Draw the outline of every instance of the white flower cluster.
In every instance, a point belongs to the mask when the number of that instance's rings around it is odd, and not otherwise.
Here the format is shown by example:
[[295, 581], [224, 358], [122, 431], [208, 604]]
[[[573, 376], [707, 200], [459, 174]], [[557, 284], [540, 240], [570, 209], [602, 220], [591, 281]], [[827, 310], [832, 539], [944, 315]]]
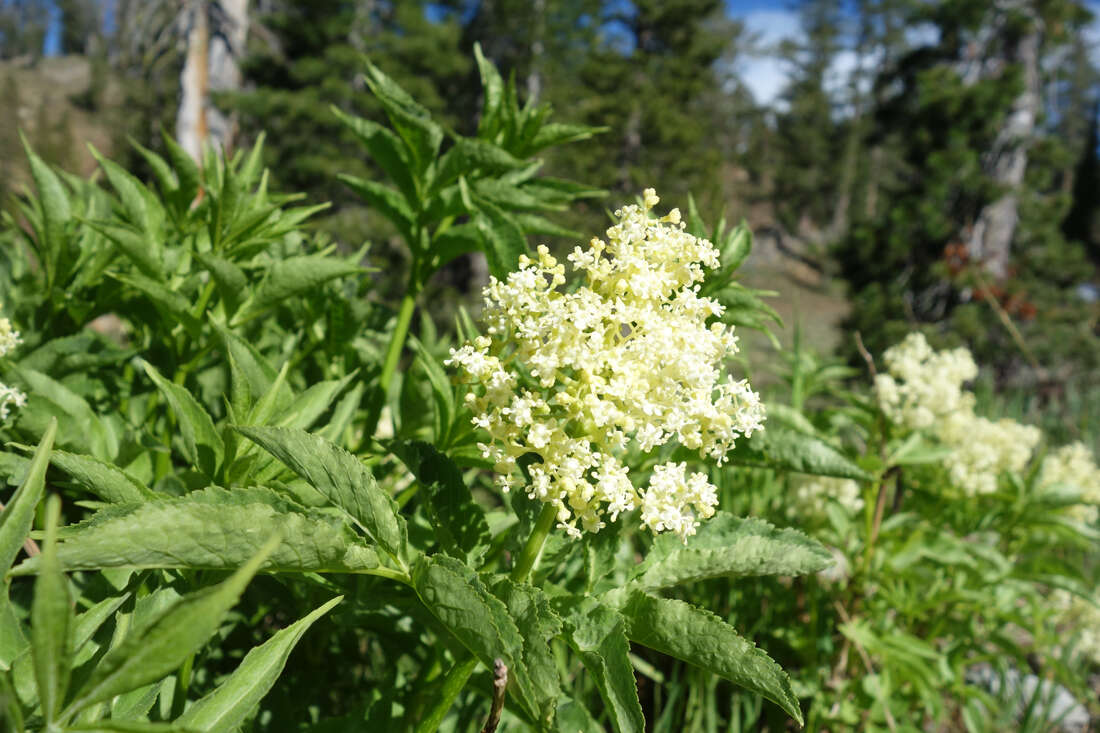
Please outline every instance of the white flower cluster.
[[831, 499], [835, 501], [849, 514], [856, 514], [864, 508], [861, 487], [856, 481], [849, 479], [819, 476], [803, 478], [797, 485], [794, 496], [795, 502], [802, 512], [816, 516], [824, 516], [826, 502]]
[[1089, 524], [1095, 523], [1100, 515], [1100, 470], [1091, 451], [1080, 441], [1062, 447], [1045, 457], [1041, 466], [1037, 482], [1040, 490], [1052, 488], [1057, 485], [1067, 485], [1077, 489], [1084, 503], [1070, 507], [1070, 514], [1080, 521]]
[[922, 333], [910, 333], [904, 341], [887, 350], [883, 355], [889, 374], [877, 375], [875, 388], [880, 406], [893, 423], [915, 430], [931, 427], [939, 418], [958, 411], [965, 401], [962, 384], [978, 376], [978, 369], [969, 351], [964, 348], [938, 352], [933, 351]]
[[[645, 489], [636, 488], [621, 458], [631, 444], [646, 453], [673, 440], [721, 464], [737, 438], [762, 428], [764, 408], [746, 381], [723, 377], [723, 362], [738, 350], [732, 328], [711, 319], [724, 313], [721, 304], [697, 294], [706, 269], [718, 266], [718, 253], [711, 243], [686, 233], [678, 209], [657, 220], [648, 214], [659, 199], [651, 188], [644, 193], [644, 207], [629, 205], [616, 212], [619, 222], [607, 230], [607, 242], [594, 237], [586, 250], [578, 246], [568, 258], [574, 271], [585, 273], [585, 283], [568, 293], [557, 289], [566, 282], [565, 267], [540, 246], [536, 260], [521, 256], [519, 269], [502, 282], [492, 279], [485, 291], [487, 335], [453, 352], [448, 364], [457, 365], [481, 390], [466, 396], [477, 426], [489, 432], [492, 442], [480, 446], [485, 457], [494, 461], [503, 490], [523, 487], [530, 496], [557, 507], [559, 526], [575, 537], [604, 528], [606, 515], [614, 522], [620, 514], [640, 507], [642, 521], [655, 532], [670, 531], [685, 539], [695, 533], [699, 518], [713, 515], [717, 494], [704, 473], [688, 473], [685, 463], [656, 465]], [[516, 459], [530, 452], [542, 459], [529, 467], [531, 484], [523, 486]]]
[[[14, 388], [0, 382], [0, 420], [6, 419], [10, 411], [10, 406], [21, 407], [26, 404], [26, 395]], [[19, 332], [13, 329], [9, 319], [0, 317], [0, 357], [3, 357], [22, 342]]]
[[876, 378], [875, 388], [880, 406], [891, 422], [912, 430], [930, 428], [943, 444], [954, 451], [944, 460], [953, 483], [972, 495], [990, 493], [996, 490], [998, 477], [1003, 471], [1019, 472], [1027, 465], [1041, 437], [1039, 429], [1007, 419], [993, 421], [974, 414], [974, 394], [962, 388], [963, 383], [977, 376], [977, 367], [969, 351], [963, 348], [939, 352], [933, 351], [922, 334], [912, 333], [901, 343], [886, 351], [884, 357], [889, 373]]
[[944, 418], [937, 427], [940, 441], [954, 451], [944, 460], [953, 483], [971, 494], [987, 494], [996, 491], [998, 478], [1002, 472], [1019, 473], [1026, 467], [1041, 438], [1039, 428], [1022, 424], [1007, 418], [994, 421], [975, 415], [971, 398], [968, 404]]
[[1060, 624], [1066, 626], [1070, 632], [1078, 635], [1074, 650], [1095, 663], [1100, 665], [1100, 598], [1094, 598], [1092, 602], [1062, 590], [1056, 590], [1052, 595], [1052, 602], [1055, 608], [1060, 609], [1059, 620]]

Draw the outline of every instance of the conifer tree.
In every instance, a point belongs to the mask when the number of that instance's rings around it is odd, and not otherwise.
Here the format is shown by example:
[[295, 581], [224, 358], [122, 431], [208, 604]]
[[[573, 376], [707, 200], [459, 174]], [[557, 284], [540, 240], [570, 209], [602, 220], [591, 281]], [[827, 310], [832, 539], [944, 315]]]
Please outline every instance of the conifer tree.
[[739, 27], [725, 16], [724, 4], [718, 0], [637, 0], [633, 3], [605, 2], [601, 25], [603, 35], [600, 45], [587, 57], [579, 75], [586, 92], [575, 107], [582, 122], [608, 126], [609, 133], [598, 138], [598, 151], [577, 162], [579, 179], [600, 182], [621, 192], [636, 192], [647, 186], [657, 186], [668, 196], [683, 199], [689, 190], [702, 197], [717, 190], [716, 173], [723, 153], [709, 144], [714, 129], [708, 123], [718, 85], [714, 65], [736, 39]]
[[[1013, 46], [1041, 27], [1036, 63], [1063, 46], [1079, 23], [1081, 6], [1073, 1], [992, 4], [978, 0], [946, 0], [930, 6], [917, 4], [908, 21], [932, 23], [937, 36], [907, 53], [878, 87], [888, 91], [876, 111], [876, 124], [900, 156], [894, 184], [886, 188], [876, 215], [854, 227], [835, 249], [841, 271], [849, 286], [854, 306], [847, 325], [861, 332], [871, 352], [879, 351], [915, 327], [951, 322], [957, 337], [966, 341], [1005, 378], [1022, 371], [1015, 367], [1052, 362], [1079, 350], [1081, 332], [1073, 339], [1050, 324], [1067, 320], [1067, 288], [1084, 277], [1080, 248], [1064, 240], [1058, 227], [1066, 212], [1065, 197], [1059, 195], [1058, 173], [1066, 164], [1064, 149], [1039, 119], [1024, 137], [1006, 141], [1005, 132], [1016, 122], [1021, 96], [1029, 87], [1024, 60], [1013, 56]], [[1008, 194], [1015, 198], [1010, 255], [1001, 273], [987, 266], [986, 254], [971, 246], [972, 234], [984, 215]], [[1026, 170], [1017, 184], [998, 176], [997, 161], [1022, 150], [1027, 153]]]

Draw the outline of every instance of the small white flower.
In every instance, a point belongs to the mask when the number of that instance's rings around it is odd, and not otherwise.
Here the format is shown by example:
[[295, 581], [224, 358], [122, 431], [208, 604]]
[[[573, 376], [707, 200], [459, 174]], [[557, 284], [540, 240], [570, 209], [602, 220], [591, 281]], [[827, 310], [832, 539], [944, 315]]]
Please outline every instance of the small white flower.
[[861, 487], [855, 480], [821, 476], [807, 476], [800, 481], [795, 490], [794, 501], [800, 511], [815, 516], [824, 516], [826, 502], [832, 500], [836, 502], [849, 514], [857, 514], [864, 508]]
[[1038, 477], [1037, 484], [1040, 490], [1048, 490], [1057, 485], [1067, 485], [1077, 489], [1084, 503], [1075, 505], [1069, 508], [1070, 515], [1087, 524], [1095, 523], [1100, 515], [1100, 472], [1092, 452], [1080, 441], [1058, 448], [1044, 459]]
[[[27, 395], [16, 389], [0, 382], [0, 420], [4, 420], [9, 416], [11, 405], [20, 408], [26, 405]], [[22, 341], [19, 332], [13, 329], [9, 319], [0, 317], [0, 357], [4, 357], [18, 346]]]

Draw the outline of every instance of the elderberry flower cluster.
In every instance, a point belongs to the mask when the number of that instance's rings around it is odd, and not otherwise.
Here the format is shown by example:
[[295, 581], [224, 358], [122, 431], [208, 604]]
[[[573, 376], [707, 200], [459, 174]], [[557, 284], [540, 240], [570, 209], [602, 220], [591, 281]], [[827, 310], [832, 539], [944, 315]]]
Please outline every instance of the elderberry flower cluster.
[[884, 358], [889, 373], [876, 378], [875, 389], [880, 407], [892, 423], [911, 430], [930, 429], [944, 445], [953, 449], [944, 462], [953, 483], [971, 495], [992, 493], [996, 490], [998, 477], [1003, 471], [1019, 472], [1027, 465], [1041, 437], [1039, 429], [1008, 419], [994, 421], [974, 414], [974, 394], [963, 389], [963, 383], [977, 376], [977, 367], [969, 351], [963, 348], [937, 352], [930, 347], [922, 334], [912, 333], [901, 343], [885, 351]]
[[944, 459], [953, 483], [971, 494], [988, 494], [996, 491], [998, 477], [1002, 472], [1019, 473], [1026, 467], [1041, 438], [1040, 429], [1005, 418], [995, 421], [976, 415], [973, 410], [973, 395], [967, 404], [944, 418], [937, 428], [940, 441], [954, 450]]
[[[0, 420], [6, 419], [10, 411], [10, 406], [21, 407], [26, 404], [26, 395], [14, 388], [0, 382]], [[13, 329], [9, 319], [0, 317], [0, 359], [22, 342], [19, 332]]]
[[1064, 446], [1054, 451], [1043, 460], [1038, 477], [1037, 484], [1042, 491], [1060, 485], [1075, 487], [1080, 493], [1081, 500], [1086, 503], [1074, 505], [1068, 509], [1071, 516], [1087, 524], [1095, 523], [1100, 516], [1100, 472], [1091, 450], [1080, 441]]
[[1058, 619], [1060, 625], [1065, 626], [1068, 633], [1077, 635], [1074, 649], [1083, 656], [1096, 664], [1100, 664], [1100, 597], [1090, 601], [1062, 590], [1055, 590], [1052, 596], [1052, 605], [1059, 610]]
[[[723, 375], [723, 362], [738, 351], [733, 329], [715, 319], [724, 313], [721, 304], [698, 293], [706, 269], [718, 266], [718, 252], [710, 242], [687, 234], [678, 209], [658, 219], [648, 213], [660, 199], [648, 188], [642, 206], [629, 205], [616, 212], [618, 223], [607, 230], [607, 242], [594, 237], [585, 250], [578, 246], [568, 258], [574, 272], [583, 274], [582, 284], [564, 292], [565, 268], [542, 246], [535, 259], [521, 256], [519, 269], [502, 282], [493, 278], [484, 291], [486, 335], [452, 352], [450, 360], [476, 388], [466, 396], [476, 426], [487, 431], [492, 441], [479, 445], [485, 457], [493, 461], [503, 490], [522, 488], [531, 497], [556, 507], [558, 526], [574, 537], [599, 530], [625, 512], [640, 508], [641, 521], [654, 532], [670, 531], [685, 539], [695, 533], [699, 518], [713, 515], [718, 493], [703, 472], [689, 472], [686, 462], [656, 464], [645, 487], [636, 485], [623, 457], [632, 446], [646, 454], [673, 440], [720, 465], [737, 438], [761, 429], [765, 410], [748, 383]], [[530, 483], [524, 483], [516, 461], [528, 453], [539, 457], [528, 468]]]
[[799, 482], [795, 490], [794, 499], [795, 503], [803, 513], [815, 516], [824, 516], [826, 503], [830, 500], [836, 501], [847, 514], [856, 514], [863, 509], [864, 503], [860, 486], [855, 480], [821, 476], [805, 477]]
[[962, 384], [978, 376], [977, 366], [968, 350], [961, 348], [949, 351], [934, 352], [922, 333], [910, 333], [904, 341], [887, 350], [883, 355], [889, 374], [877, 375], [875, 389], [880, 405], [892, 422], [913, 430], [931, 427], [937, 419], [955, 412], [964, 406], [965, 399]]

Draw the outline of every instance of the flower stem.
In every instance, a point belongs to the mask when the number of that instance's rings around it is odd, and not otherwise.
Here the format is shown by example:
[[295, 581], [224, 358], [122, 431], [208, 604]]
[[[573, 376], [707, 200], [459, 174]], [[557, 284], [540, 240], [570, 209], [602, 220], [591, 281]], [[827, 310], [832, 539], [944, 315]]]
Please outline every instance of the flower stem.
[[410, 282], [410, 286], [403, 297], [397, 317], [397, 321], [388, 346], [383, 365], [379, 383], [384, 395], [388, 394], [407, 336], [410, 323], [415, 309], [416, 293]]
[[526, 581], [537, 562], [550, 531], [553, 528], [557, 513], [557, 509], [552, 504], [546, 503], [543, 508], [528, 539], [514, 565], [511, 575], [511, 579], [518, 583]]

